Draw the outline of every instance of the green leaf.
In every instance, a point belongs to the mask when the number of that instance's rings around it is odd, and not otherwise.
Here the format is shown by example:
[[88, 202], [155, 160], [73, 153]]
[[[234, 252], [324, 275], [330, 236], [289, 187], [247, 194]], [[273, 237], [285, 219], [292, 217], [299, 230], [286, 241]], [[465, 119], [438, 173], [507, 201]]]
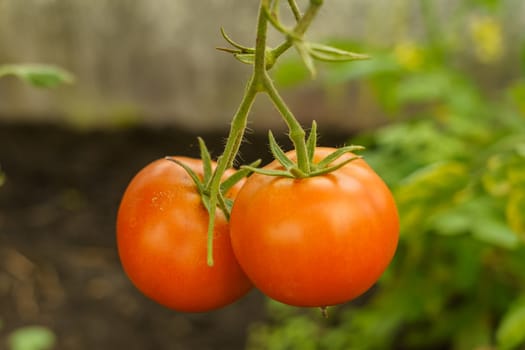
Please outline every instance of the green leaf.
[[[525, 80], [520, 80], [512, 84], [508, 89], [508, 94], [511, 100], [524, 115], [525, 113]], [[523, 66], [523, 71], [525, 75], [525, 45], [524, 47]]]
[[503, 318], [496, 332], [496, 338], [499, 346], [503, 349], [515, 349], [520, 345], [525, 344], [525, 297], [523, 297], [512, 305], [503, 317]]
[[73, 83], [74, 79], [73, 75], [65, 70], [56, 66], [39, 64], [10, 64], [0, 66], [0, 77], [9, 75], [13, 75], [37, 87], [54, 87], [63, 83]]
[[516, 189], [511, 192], [507, 203], [506, 210], [506, 214], [507, 220], [511, 228], [519, 237], [525, 243], [525, 189], [521, 188], [520, 190]]
[[462, 162], [449, 161], [443, 162], [435, 163], [417, 170], [400, 182], [395, 192], [395, 196], [403, 219], [402, 226], [404, 231], [420, 230], [428, 225], [433, 216], [447, 208], [449, 208], [455, 197], [469, 183], [469, 169]]
[[438, 234], [449, 235], [456, 235], [463, 234], [470, 231], [471, 227], [472, 219], [470, 212], [463, 207], [456, 207], [454, 206], [449, 209], [445, 209], [445, 211], [433, 216], [430, 225], [435, 228], [435, 229]]
[[40, 326], [27, 326], [16, 330], [9, 334], [7, 341], [8, 345], [11, 350], [47, 350], [52, 348], [55, 346], [56, 340], [55, 334], [48, 328]]
[[508, 178], [507, 174], [507, 170], [506, 161], [502, 155], [496, 154], [488, 159], [487, 164], [486, 170], [481, 178], [484, 189], [494, 197], [499, 197], [507, 195], [511, 189], [511, 184]]
[[458, 329], [453, 337], [454, 345], [453, 349], [470, 349], [474, 350], [479, 349], [490, 349], [489, 345], [492, 343], [490, 335], [491, 335], [491, 326], [489, 320], [490, 318], [485, 315], [477, 315], [472, 312], [468, 314], [470, 317], [464, 321], [464, 326]]
[[471, 5], [485, 7], [487, 10], [492, 11], [496, 11], [499, 7], [501, 5], [501, 1], [499, 0], [470, 0], [471, 4]]
[[484, 213], [480, 213], [480, 217], [472, 223], [472, 233], [474, 237], [482, 241], [498, 246], [509, 249], [513, 249], [519, 246], [519, 240], [517, 236], [506, 224], [503, 219], [488, 213], [483, 217]]
[[462, 197], [462, 202], [457, 205], [450, 203], [448, 207], [439, 212], [435, 215], [431, 215], [430, 225], [437, 234], [452, 235], [471, 233], [473, 237], [479, 240], [490, 244], [509, 249], [516, 248], [519, 242], [515, 235], [506, 223], [505, 218], [499, 207], [499, 203], [492, 197], [484, 195]]
[[400, 83], [397, 88], [397, 99], [402, 102], [428, 102], [445, 97], [449, 93], [454, 90], [449, 77], [442, 72], [428, 72], [430, 73], [414, 75], [407, 78]]

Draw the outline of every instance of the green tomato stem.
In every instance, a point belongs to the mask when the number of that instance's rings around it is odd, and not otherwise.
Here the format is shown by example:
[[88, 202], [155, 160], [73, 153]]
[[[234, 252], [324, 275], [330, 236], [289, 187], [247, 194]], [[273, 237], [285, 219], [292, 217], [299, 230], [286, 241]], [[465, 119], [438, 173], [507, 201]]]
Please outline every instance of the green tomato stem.
[[305, 139], [305, 132], [278, 92], [268, 74], [265, 74], [264, 84], [266, 92], [273, 103], [282, 116], [289, 129], [289, 136], [295, 148], [297, 156], [297, 166], [303, 173], [308, 174], [310, 171], [310, 164]]
[[[216, 212], [219, 200], [221, 180], [226, 170], [232, 167], [242, 141], [247, 124], [247, 119], [257, 94], [261, 92], [266, 92], [282, 116], [290, 130], [289, 135], [297, 151], [297, 165], [302, 172], [307, 173], [311, 170], [305, 140], [305, 132], [297, 120], [287, 106], [275, 87], [267, 72], [272, 62], [267, 62], [267, 50], [266, 45], [267, 39], [268, 19], [265, 10], [270, 8], [273, 3], [269, 0], [261, 0], [258, 15], [253, 71], [240, 104], [232, 120], [229, 133], [223, 154], [217, 159], [217, 166], [205, 187], [205, 192], [209, 194], [209, 214], [207, 250], [207, 262], [209, 266], [213, 266], [213, 241]], [[322, 2], [311, 0], [308, 9], [302, 17], [298, 17], [300, 13], [295, 1], [289, 0], [290, 5], [298, 22], [295, 27], [294, 32], [302, 36], [313, 19]], [[285, 42], [271, 52], [269, 56], [274, 60], [292, 46], [292, 39], [288, 38]], [[229, 213], [224, 213], [227, 218]]]
[[[314, 1], [310, 2], [309, 6], [303, 15], [301, 15], [296, 4], [294, 0], [288, 0], [289, 4], [292, 9], [297, 20], [297, 24], [293, 30], [294, 37], [302, 37], [313, 20], [317, 14], [320, 7], [321, 7], [322, 3], [318, 3]], [[283, 43], [276, 47], [272, 51], [273, 57], [276, 59], [293, 46], [293, 37], [288, 37]]]
[[297, 4], [295, 0], [288, 0], [288, 3], [290, 7], [296, 21], [298, 21], [301, 19], [302, 15]]
[[209, 222], [208, 229], [207, 256], [207, 262], [209, 266], [213, 266], [214, 262], [213, 257], [213, 237], [215, 216], [218, 204], [221, 179], [227, 169], [232, 167], [237, 154], [246, 128], [248, 115], [251, 109], [257, 93], [261, 91], [262, 87], [261, 80], [261, 75], [266, 72], [265, 61], [265, 57], [267, 30], [267, 20], [262, 7], [268, 5], [268, 0], [262, 0], [259, 11], [257, 29], [254, 68], [243, 97], [239, 106], [232, 120], [229, 133], [223, 154], [217, 159], [217, 166], [207, 186], [210, 194]]

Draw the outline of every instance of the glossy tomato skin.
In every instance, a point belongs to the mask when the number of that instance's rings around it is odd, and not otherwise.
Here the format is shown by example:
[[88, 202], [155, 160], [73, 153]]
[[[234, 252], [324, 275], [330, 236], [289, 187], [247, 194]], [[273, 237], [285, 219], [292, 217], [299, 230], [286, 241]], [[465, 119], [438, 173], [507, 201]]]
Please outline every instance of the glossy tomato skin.
[[[236, 198], [231, 214], [230, 227], [233, 250], [240, 264], [255, 286], [268, 296], [278, 301], [294, 306], [326, 306], [344, 303], [362, 294], [374, 284], [387, 267], [394, 255], [398, 243], [399, 221], [396, 206], [390, 191], [381, 179], [363, 160], [358, 159], [331, 174], [303, 179], [294, 179], [253, 174], [248, 179]], [[330, 148], [317, 148], [314, 159], [318, 161], [335, 150]], [[276, 161], [265, 167], [271, 169], [281, 169]], [[349, 154], [338, 160], [338, 162], [353, 156]], [[295, 152], [288, 152], [290, 158], [295, 158]]]
[[[121, 262], [126, 273], [135, 286], [148, 297], [169, 308], [185, 312], [201, 312], [216, 309], [234, 302], [249, 291], [252, 285], [237, 263], [231, 247], [228, 223], [221, 211], [217, 210], [213, 245], [214, 267], [207, 266], [207, 237], [208, 215], [202, 204], [194, 183], [182, 167], [168, 160], [160, 159], [149, 164], [138, 173], [129, 184], [122, 198], [117, 217], [117, 243]], [[202, 176], [202, 162], [196, 159], [181, 157], [174, 157], [188, 165], [193, 171]], [[234, 196], [240, 187], [233, 188], [229, 196]]]

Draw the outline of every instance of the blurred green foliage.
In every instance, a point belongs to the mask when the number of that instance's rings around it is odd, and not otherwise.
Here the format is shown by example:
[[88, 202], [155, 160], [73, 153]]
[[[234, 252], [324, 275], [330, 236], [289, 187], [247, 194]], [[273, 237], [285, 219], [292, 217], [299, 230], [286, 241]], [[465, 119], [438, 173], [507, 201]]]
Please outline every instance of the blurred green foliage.
[[[269, 321], [252, 327], [247, 349], [332, 349], [525, 349], [525, 46], [522, 42], [519, 55], [505, 51], [501, 22], [498, 16], [499, 1], [470, 1], [483, 8], [482, 15], [471, 17], [465, 23], [470, 38], [467, 44], [440, 34], [422, 40], [402, 42], [386, 50], [370, 48], [354, 42], [337, 44], [373, 55], [371, 61], [325, 66], [321, 75], [325, 84], [356, 84], [367, 89], [385, 113], [396, 116], [389, 125], [357, 136], [350, 142], [366, 146], [365, 158], [392, 188], [399, 207], [402, 229], [398, 251], [393, 262], [374, 290], [355, 302], [333, 309], [329, 321], [323, 320], [318, 312], [294, 309], [274, 302], [269, 303]], [[491, 71], [498, 65], [503, 69], [515, 69], [505, 63], [518, 61], [522, 68], [513, 70], [514, 77], [499, 83], [498, 90], [483, 86], [469, 64]], [[284, 84], [294, 84], [304, 78], [304, 69], [285, 70], [293, 64], [283, 64], [275, 77]], [[432, 22], [430, 1], [424, 1], [427, 7], [423, 16], [427, 26], [439, 34], [440, 26]], [[469, 45], [471, 56], [465, 55], [464, 47]]]
[[55, 335], [50, 329], [40, 326], [28, 326], [26, 327], [19, 328], [9, 334], [7, 340], [8, 348], [11, 350], [47, 350], [52, 349], [55, 345], [56, 340]]
[[[69, 84], [74, 82], [74, 76], [66, 70], [56, 66], [43, 64], [0, 64], [0, 78], [11, 76], [17, 77], [35, 87], [42, 88], [52, 88], [65, 83]], [[5, 175], [0, 169], [0, 187], [5, 183]]]
[[59, 67], [50, 65], [38, 64], [5, 64], [0, 66], [0, 78], [4, 76], [14, 76], [36, 87], [45, 88], [55, 87], [64, 83], [71, 83], [75, 80], [72, 74]]
[[[56, 337], [53, 331], [46, 327], [40, 326], [24, 326], [16, 329], [7, 334], [6, 338], [1, 337], [2, 341], [0, 344], [0, 348], [3, 349], [5, 345], [10, 350], [51, 350], [56, 344]], [[2, 320], [0, 318], [0, 332], [4, 326]]]

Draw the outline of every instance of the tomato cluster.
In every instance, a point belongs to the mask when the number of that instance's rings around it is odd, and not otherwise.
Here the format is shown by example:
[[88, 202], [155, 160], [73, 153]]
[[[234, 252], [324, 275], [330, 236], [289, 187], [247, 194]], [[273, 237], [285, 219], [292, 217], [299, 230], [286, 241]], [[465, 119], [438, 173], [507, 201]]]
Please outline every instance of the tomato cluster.
[[[234, 201], [229, 223], [223, 212], [218, 209], [215, 221], [213, 242], [214, 266], [206, 265], [207, 229], [209, 214], [192, 179], [181, 166], [164, 159], [151, 163], [138, 173], [129, 185], [122, 199], [117, 218], [117, 240], [120, 257], [125, 271], [137, 288], [150, 298], [167, 307], [181, 311], [196, 312], [212, 310], [236, 301], [250, 290], [253, 284], [269, 297], [290, 305], [322, 307], [344, 303], [362, 294], [376, 282], [393, 257], [398, 241], [399, 222], [396, 207], [390, 191], [377, 174], [361, 159], [356, 159], [329, 173], [313, 177], [295, 178], [254, 174], [235, 186], [225, 195]], [[178, 157], [183, 162], [202, 178], [202, 160]], [[314, 163], [332, 153], [335, 149], [316, 147], [313, 159]], [[275, 160], [263, 169], [278, 170], [283, 167]], [[349, 159], [353, 155], [345, 154], [341, 160]], [[294, 160], [295, 152], [286, 154]]]

